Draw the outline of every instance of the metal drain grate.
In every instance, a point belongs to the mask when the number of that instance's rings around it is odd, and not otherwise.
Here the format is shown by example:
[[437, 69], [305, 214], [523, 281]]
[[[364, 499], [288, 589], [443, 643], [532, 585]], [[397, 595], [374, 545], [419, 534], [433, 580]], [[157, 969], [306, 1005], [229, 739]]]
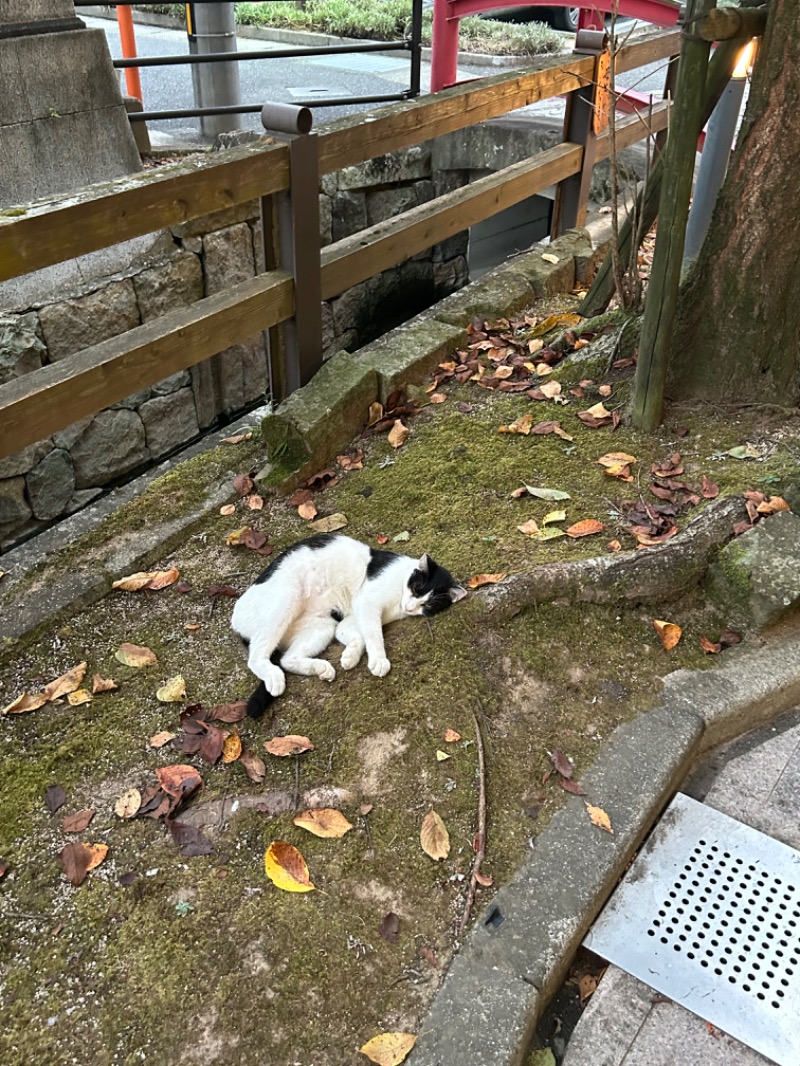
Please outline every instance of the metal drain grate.
[[587, 947], [782, 1066], [796, 1066], [800, 1059], [800, 853], [705, 805], [678, 794], [583, 943]]

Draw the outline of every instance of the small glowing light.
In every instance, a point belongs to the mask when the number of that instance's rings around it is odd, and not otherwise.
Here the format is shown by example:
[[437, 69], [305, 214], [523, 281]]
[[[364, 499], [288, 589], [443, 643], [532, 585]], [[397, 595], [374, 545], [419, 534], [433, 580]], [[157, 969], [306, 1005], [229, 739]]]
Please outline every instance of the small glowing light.
[[751, 71], [755, 52], [756, 40], [752, 39], [743, 48], [739, 54], [732, 76], [734, 79], [745, 79]]

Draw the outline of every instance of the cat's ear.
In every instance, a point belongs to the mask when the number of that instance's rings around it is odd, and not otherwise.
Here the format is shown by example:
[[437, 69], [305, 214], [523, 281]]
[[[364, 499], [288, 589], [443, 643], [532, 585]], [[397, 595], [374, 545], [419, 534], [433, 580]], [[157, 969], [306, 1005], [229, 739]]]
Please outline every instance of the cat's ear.
[[429, 555], [425, 552], [419, 560], [416, 568], [423, 573], [427, 574], [431, 572], [433, 562]]
[[452, 603], [454, 604], [458, 602], [462, 599], [467, 596], [467, 590], [460, 586], [455, 586], [450, 588], [449, 592]]

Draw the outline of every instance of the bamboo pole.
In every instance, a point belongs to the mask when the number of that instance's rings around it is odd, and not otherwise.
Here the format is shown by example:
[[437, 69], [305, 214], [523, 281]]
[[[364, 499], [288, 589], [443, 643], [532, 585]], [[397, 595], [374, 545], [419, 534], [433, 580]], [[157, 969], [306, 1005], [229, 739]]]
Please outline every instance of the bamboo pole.
[[767, 7], [763, 6], [754, 9], [714, 8], [697, 23], [696, 31], [699, 36], [708, 41], [720, 41], [734, 39], [742, 40], [763, 35], [766, 27], [767, 17]]

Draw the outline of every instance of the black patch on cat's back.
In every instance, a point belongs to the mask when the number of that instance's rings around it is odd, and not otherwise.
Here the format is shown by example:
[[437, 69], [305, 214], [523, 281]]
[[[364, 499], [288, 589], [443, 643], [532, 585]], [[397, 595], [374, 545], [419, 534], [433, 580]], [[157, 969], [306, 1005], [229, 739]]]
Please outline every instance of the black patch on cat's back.
[[253, 584], [262, 584], [270, 579], [288, 556], [301, 548], [306, 547], [312, 550], [318, 550], [328, 545], [336, 536], [331, 533], [322, 533], [297, 542], [287, 548], [277, 557], [268, 566], [255, 580]]
[[397, 554], [393, 552], [370, 548], [370, 558], [367, 569], [367, 579], [370, 580], [375, 578], [393, 562], [398, 558]]

